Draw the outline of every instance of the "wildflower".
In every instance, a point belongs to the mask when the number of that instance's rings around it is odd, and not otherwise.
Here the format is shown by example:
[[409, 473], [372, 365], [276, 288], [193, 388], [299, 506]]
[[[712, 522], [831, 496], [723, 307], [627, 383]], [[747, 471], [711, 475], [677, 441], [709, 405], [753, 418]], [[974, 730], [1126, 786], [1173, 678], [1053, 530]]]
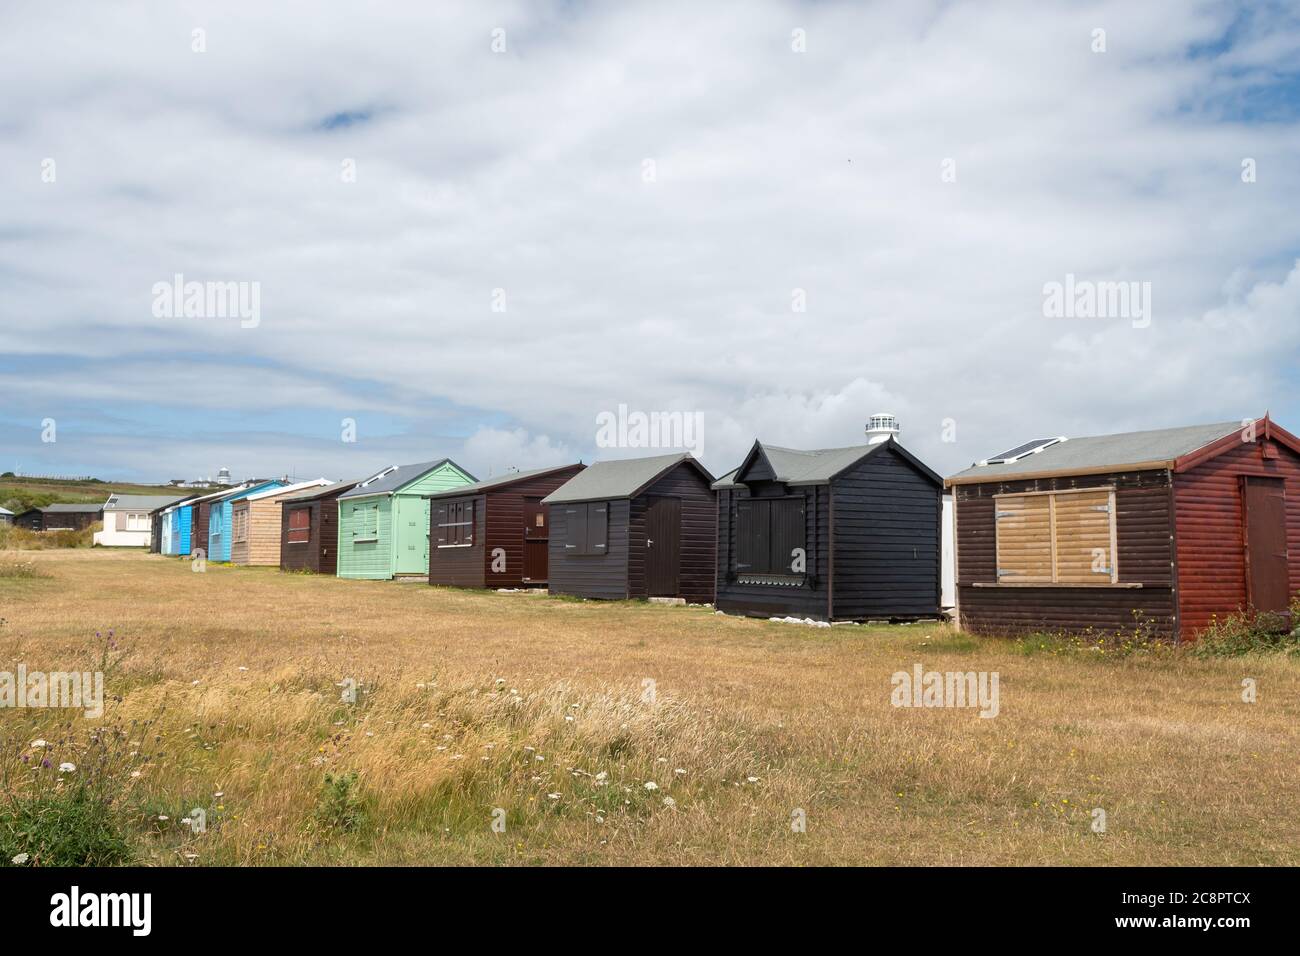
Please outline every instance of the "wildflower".
[[157, 820], [161, 822], [165, 822], [169, 820], [169, 817], [166, 815], [158, 815]]
[[559, 800], [562, 794], [556, 793], [548, 793], [548, 798], [552, 800]]
[[652, 781], [648, 781], [643, 784], [644, 789], [650, 791], [657, 790], [658, 786], [656, 782]]
[[663, 805], [671, 808], [675, 806], [675, 800], [671, 797], [665, 797], [663, 800]]
[[13, 857], [11, 862], [15, 865], [21, 866], [27, 863], [30, 855], [24, 852]]
[[674, 774], [677, 775], [682, 776], [686, 775], [687, 771], [681, 768], [674, 769]]
[[759, 778], [755, 776], [749, 776], [746, 778], [749, 783], [755, 783], [759, 782]]
[[30, 746], [34, 749], [39, 749], [47, 747], [48, 743], [43, 739], [39, 739], [32, 742]]
[[68, 762], [62, 762], [59, 767], [59, 772], [75, 772], [76, 768], [75, 764]]
[[595, 776], [596, 781], [605, 781], [608, 777], [608, 771], [599, 771]]

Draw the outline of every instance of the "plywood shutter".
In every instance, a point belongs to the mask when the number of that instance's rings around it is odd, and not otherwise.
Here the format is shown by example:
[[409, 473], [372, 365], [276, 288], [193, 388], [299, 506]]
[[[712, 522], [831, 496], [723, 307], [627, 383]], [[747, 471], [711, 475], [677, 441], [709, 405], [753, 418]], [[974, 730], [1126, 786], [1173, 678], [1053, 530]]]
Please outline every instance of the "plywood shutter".
[[584, 554], [587, 530], [587, 504], [566, 505], [564, 509], [566, 522], [565, 532], [566, 536], [565, 550], [579, 554]]
[[770, 535], [771, 549], [768, 570], [777, 574], [794, 574], [795, 551], [805, 549], [805, 528], [803, 498], [772, 500], [770, 508], [771, 531]]
[[1002, 496], [995, 499], [997, 537], [997, 578], [999, 583], [1053, 583], [1053, 574], [1050, 495], [1026, 495], [1022, 496]]
[[1114, 567], [1112, 544], [1112, 493], [1108, 490], [1052, 495], [1055, 514], [1056, 546], [1056, 582], [1064, 584], [1087, 584], [1108, 583], [1113, 579]]
[[754, 501], [747, 499], [740, 499], [736, 505], [735, 548], [735, 567], [738, 572], [752, 570], [755, 562]]

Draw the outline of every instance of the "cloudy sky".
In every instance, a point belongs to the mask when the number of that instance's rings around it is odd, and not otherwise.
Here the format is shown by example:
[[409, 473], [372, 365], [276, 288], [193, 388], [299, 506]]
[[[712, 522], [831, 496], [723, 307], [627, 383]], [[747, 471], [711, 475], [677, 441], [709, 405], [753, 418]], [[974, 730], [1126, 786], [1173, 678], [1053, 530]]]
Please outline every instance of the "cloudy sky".
[[[424, 3], [10, 3], [0, 17], [0, 470], [154, 480], [215, 474], [353, 477], [388, 464], [450, 455], [475, 473], [648, 452], [597, 447], [597, 415], [619, 409], [700, 414], [703, 462], [718, 474], [732, 467], [755, 438], [801, 448], [857, 444], [870, 413], [897, 413], [904, 443], [943, 474], [1031, 437], [1104, 433], [1262, 415], [1300, 430], [1300, 19], [1293, 5], [1206, 3]], [[258, 289], [258, 313], [161, 306], [158, 286], [174, 278]], [[1049, 315], [1045, 286], [1136, 283], [1126, 314]]]

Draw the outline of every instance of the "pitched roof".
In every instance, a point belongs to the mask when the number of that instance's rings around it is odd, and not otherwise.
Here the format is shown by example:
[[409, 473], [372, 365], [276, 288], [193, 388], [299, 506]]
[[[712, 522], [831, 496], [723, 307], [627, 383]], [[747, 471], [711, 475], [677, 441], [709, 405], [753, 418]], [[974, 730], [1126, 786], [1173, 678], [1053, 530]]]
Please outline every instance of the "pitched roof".
[[14, 513], [0, 506], [0, 515], [8, 515], [12, 516]]
[[314, 490], [331, 483], [329, 479], [319, 478], [293, 484], [267, 489], [248, 495], [244, 500], [251, 502], [270, 497], [293, 493], [308, 489]]
[[98, 504], [89, 504], [82, 503], [78, 504], [53, 504], [37, 509], [42, 512], [47, 513], [97, 513], [103, 510], [103, 506]]
[[289, 495], [282, 499], [282, 504], [288, 502], [297, 502], [313, 500], [330, 495], [337, 495], [356, 486], [360, 480], [337, 481], [320, 487], [312, 487]]
[[756, 453], [762, 454], [773, 470], [775, 480], [788, 485], [808, 485], [825, 484], [856, 463], [886, 447], [891, 447], [918, 468], [936, 483], [942, 483], [940, 477], [891, 438], [870, 444], [830, 449], [800, 450], [765, 444], [757, 440], [742, 465], [711, 486], [715, 489], [738, 487], [743, 483], [737, 481], [737, 477], [747, 466]]
[[433, 461], [404, 465], [391, 466], [358, 483], [356, 487], [340, 496], [340, 498], [350, 498], [394, 492], [448, 463], [472, 479], [472, 475], [447, 457]]
[[183, 501], [187, 496], [161, 496], [125, 495], [111, 494], [103, 507], [106, 511], [150, 511]]
[[950, 484], [971, 483], [1002, 478], [1024, 478], [1040, 476], [1046, 473], [1063, 474], [1109, 469], [1166, 467], [1176, 459], [1241, 430], [1244, 425], [1237, 421], [1067, 439], [1011, 463], [975, 465], [948, 478]]
[[712, 483], [712, 477], [689, 452], [643, 458], [613, 460], [593, 463], [545, 498], [542, 502], [549, 504], [597, 500], [610, 500], [634, 497], [659, 478], [683, 462], [688, 462], [698, 469], [708, 483]]
[[564, 465], [505, 473], [499, 476], [424, 496], [432, 499], [458, 497], [477, 494], [506, 487], [519, 482], [563, 471], [575, 467], [575, 465]]

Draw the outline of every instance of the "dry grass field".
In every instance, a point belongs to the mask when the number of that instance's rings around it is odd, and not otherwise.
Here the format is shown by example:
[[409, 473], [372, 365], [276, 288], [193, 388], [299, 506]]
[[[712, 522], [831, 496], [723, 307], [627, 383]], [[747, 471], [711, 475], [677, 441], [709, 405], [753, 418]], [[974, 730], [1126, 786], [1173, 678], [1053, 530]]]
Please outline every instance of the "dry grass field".
[[[36, 576], [0, 576], [0, 670], [92, 668], [106, 654], [111, 700], [101, 721], [48, 710], [0, 711], [0, 805], [70, 791], [79, 773], [109, 794], [136, 861], [164, 865], [272, 864], [863, 864], [1295, 865], [1300, 862], [1300, 663], [1277, 654], [1201, 661], [1182, 653], [1076, 651], [1051, 642], [974, 639], [939, 625], [814, 628], [715, 615], [710, 609], [582, 602], [529, 594], [482, 593], [214, 566], [195, 574], [186, 561], [143, 554], [77, 551], [0, 554], [0, 562], [33, 562]], [[919, 662], [928, 670], [995, 671], [1000, 674], [1000, 714], [984, 720], [973, 710], [892, 708], [890, 676]], [[195, 807], [207, 813], [204, 833], [179, 822]], [[1242, 678], [1257, 681], [1258, 702], [1242, 702]], [[361, 687], [355, 704], [340, 700], [349, 679]], [[1093, 832], [1093, 809], [1106, 811], [1105, 833]], [[790, 826], [796, 809], [806, 814], [806, 833]]]

